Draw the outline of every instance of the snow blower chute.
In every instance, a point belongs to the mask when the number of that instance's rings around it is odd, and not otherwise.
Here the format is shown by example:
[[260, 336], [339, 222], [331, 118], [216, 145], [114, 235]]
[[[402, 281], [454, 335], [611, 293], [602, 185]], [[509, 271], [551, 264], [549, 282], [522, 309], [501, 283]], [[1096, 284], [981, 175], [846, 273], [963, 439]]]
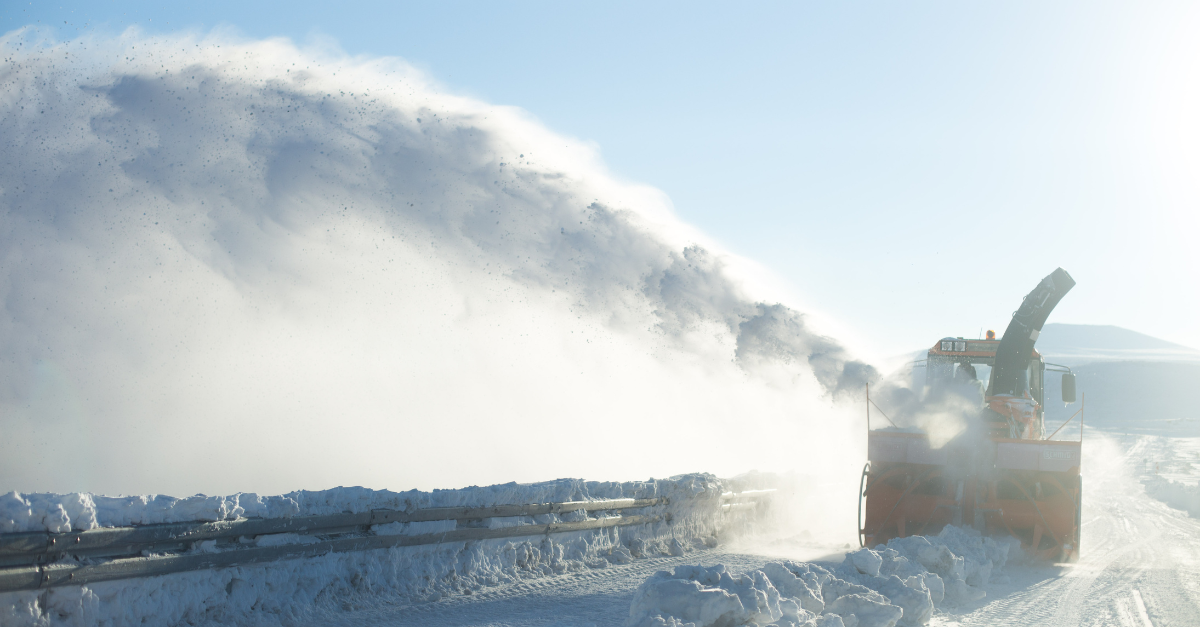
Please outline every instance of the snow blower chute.
[[[895, 405], [916, 425], [870, 430], [871, 407], [883, 412], [868, 395], [868, 456], [860, 491], [860, 544], [871, 547], [896, 537], [936, 533], [947, 524], [971, 526], [986, 534], [1009, 534], [1019, 539], [1026, 550], [1050, 560], [1074, 560], [1078, 556], [1080, 527], [1082, 418], [1079, 441], [1056, 441], [1046, 437], [1044, 422], [1044, 382], [1046, 369], [1063, 372], [1062, 401], [1075, 402], [1074, 376], [1067, 367], [1048, 364], [1033, 347], [1049, 314], [1076, 282], [1061, 267], [1041, 281], [1022, 303], [999, 341], [990, 330], [986, 339], [945, 338], [936, 343], [916, 365], [925, 367], [924, 389]], [[944, 441], [929, 428], [929, 422], [951, 413], [957, 433]], [[985, 388], [977, 376], [977, 367], [990, 371]]]

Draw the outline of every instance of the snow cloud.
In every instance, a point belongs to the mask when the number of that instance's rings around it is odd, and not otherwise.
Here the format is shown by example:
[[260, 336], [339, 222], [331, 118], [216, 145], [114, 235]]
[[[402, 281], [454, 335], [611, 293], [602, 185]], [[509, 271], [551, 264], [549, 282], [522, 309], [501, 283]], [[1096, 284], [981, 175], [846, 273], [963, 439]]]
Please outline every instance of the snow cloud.
[[402, 489], [574, 476], [616, 480], [703, 470], [719, 473], [794, 468], [805, 458], [859, 464], [862, 429], [838, 403], [876, 375], [799, 312], [737, 281], [739, 261], [678, 220], [660, 191], [614, 179], [588, 144], [552, 133], [520, 110], [450, 95], [400, 60], [353, 58], [301, 48], [283, 40], [245, 41], [219, 35], [150, 37], [131, 31], [117, 38], [48, 43], [27, 29], [0, 37], [0, 216], [0, 464], [1, 490], [127, 492], [269, 492], [353, 484]]

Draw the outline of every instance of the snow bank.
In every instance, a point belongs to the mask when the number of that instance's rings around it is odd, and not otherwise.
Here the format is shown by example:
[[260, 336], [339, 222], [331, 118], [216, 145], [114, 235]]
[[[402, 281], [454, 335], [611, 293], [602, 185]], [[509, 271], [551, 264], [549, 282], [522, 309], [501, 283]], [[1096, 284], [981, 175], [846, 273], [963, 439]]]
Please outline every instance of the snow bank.
[[[399, 600], [422, 601], [533, 577], [606, 567], [653, 555], [681, 555], [714, 544], [726, 520], [720, 509], [720, 496], [728, 487], [712, 475], [694, 474], [662, 480], [616, 483], [566, 479], [528, 485], [510, 484], [454, 490], [395, 492], [348, 488], [265, 497], [246, 495], [176, 499], [154, 496], [109, 499], [86, 494], [56, 495], [11, 493], [3, 497], [4, 528], [11, 531], [84, 529], [117, 524], [171, 522], [199, 514], [206, 520], [232, 519], [250, 512], [277, 512], [284, 516], [452, 506], [481, 506], [621, 498], [668, 498], [668, 504], [623, 511], [630, 514], [661, 514], [661, 522], [600, 530], [334, 554], [314, 558], [36, 591], [0, 594], [0, 625], [90, 624], [133, 625], [148, 621], [156, 624], [233, 623], [288, 623], [322, 607], [352, 607]], [[454, 529], [454, 520], [378, 525], [372, 532], [387, 535], [422, 533]], [[558, 515], [499, 518], [482, 521], [489, 526], [508, 526], [583, 519], [589, 515], [581, 511]], [[308, 535], [282, 534], [258, 537], [259, 545], [311, 542]], [[195, 550], [221, 550], [209, 545]]]
[[107, 527], [176, 522], [234, 520], [240, 517], [274, 518], [307, 515], [366, 512], [377, 509], [410, 510], [435, 507], [482, 507], [504, 504], [544, 503], [625, 498], [654, 498], [666, 496], [687, 504], [699, 498], [715, 498], [711, 493], [719, 484], [709, 475], [686, 475], [675, 479], [626, 482], [601, 482], [566, 479], [530, 484], [515, 483], [450, 490], [396, 492], [355, 487], [343, 487], [319, 491], [298, 491], [276, 496], [241, 493], [228, 496], [197, 495], [184, 498], [156, 495], [109, 497], [84, 493], [60, 494], [24, 494], [13, 492], [0, 496], [0, 533], [30, 531], [62, 532]]
[[[61, 494], [37, 493], [24, 495], [15, 491], [0, 496], [0, 533], [30, 531], [67, 532], [106, 527], [179, 522], [232, 520], [242, 517], [278, 518], [299, 515], [302, 510], [295, 496], [303, 493], [266, 497], [244, 493], [227, 496], [212, 496], [198, 495], [182, 498], [159, 495], [112, 497], [83, 493]], [[357, 490], [357, 488], [338, 488], [327, 492], [339, 493]]]
[[1200, 486], [1185, 484], [1158, 477], [1152, 477], [1144, 481], [1146, 492], [1150, 496], [1163, 502], [1173, 508], [1185, 511], [1192, 517], [1200, 518]]
[[637, 589], [626, 627], [725, 627], [741, 625], [883, 627], [927, 625], [937, 606], [980, 599], [993, 572], [1003, 568], [1016, 541], [987, 539], [970, 529], [947, 527], [937, 536], [894, 539], [888, 545], [849, 553], [840, 565], [829, 567], [809, 563], [773, 562], [751, 573], [735, 577], [723, 567], [679, 566], [673, 572], [659, 571]]

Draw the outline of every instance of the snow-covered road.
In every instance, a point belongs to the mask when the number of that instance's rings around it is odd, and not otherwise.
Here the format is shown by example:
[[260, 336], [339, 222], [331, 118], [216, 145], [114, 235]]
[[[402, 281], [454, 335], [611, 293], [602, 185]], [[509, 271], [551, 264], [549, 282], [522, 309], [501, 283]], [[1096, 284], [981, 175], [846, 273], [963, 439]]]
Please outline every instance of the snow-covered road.
[[[1156, 474], [1178, 482], [1194, 484], [1200, 476], [1200, 439], [1142, 435], [1105, 434], [1092, 431], [1085, 442], [1085, 499], [1082, 561], [1073, 565], [1010, 564], [1002, 577], [986, 586], [987, 597], [971, 605], [937, 611], [931, 625], [1111, 625], [1134, 626], [1200, 625], [1200, 521], [1147, 495], [1141, 481]], [[753, 547], [724, 547], [680, 557], [643, 559], [624, 566], [531, 580], [431, 603], [351, 608], [314, 614], [312, 624], [374, 625], [538, 626], [567, 625], [619, 626], [626, 620], [635, 588], [651, 574], [682, 564], [725, 564], [732, 572], [753, 571], [772, 559], [841, 560], [821, 548], [779, 544]]]
[[1063, 567], [1012, 566], [1008, 570], [1011, 582], [989, 586], [989, 596], [976, 607], [934, 618], [936, 623], [947, 625], [1089, 625], [1156, 626], [1200, 624], [1200, 521], [1147, 495], [1140, 481], [1154, 474], [1156, 463], [1160, 473], [1177, 481], [1195, 483], [1200, 440], [1154, 436], [1127, 436], [1090, 434], [1084, 448], [1085, 495], [1081, 562]]

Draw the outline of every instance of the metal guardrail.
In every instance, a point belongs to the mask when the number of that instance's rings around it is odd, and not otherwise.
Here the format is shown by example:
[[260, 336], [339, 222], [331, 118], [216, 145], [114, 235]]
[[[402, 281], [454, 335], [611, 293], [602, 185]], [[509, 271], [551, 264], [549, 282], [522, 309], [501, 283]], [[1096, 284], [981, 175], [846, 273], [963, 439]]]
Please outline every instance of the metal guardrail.
[[487, 518], [557, 514], [578, 511], [614, 510], [652, 506], [664, 503], [664, 499], [617, 499], [609, 500], [464, 508], [428, 508], [408, 512], [396, 510], [373, 510], [368, 512], [266, 519], [254, 518], [229, 521], [153, 524], [129, 527], [104, 528], [55, 534], [41, 532], [0, 534], [0, 566], [29, 563], [30, 556], [41, 557], [38, 562], [52, 561], [63, 554], [81, 557], [99, 557], [137, 554], [144, 550], [160, 552], [179, 549], [171, 545], [183, 545], [211, 539], [234, 538], [284, 533], [313, 534], [332, 534], [341, 529], [348, 531], [382, 524], [455, 520], [475, 520]]
[[[153, 524], [62, 533], [35, 532], [0, 534], [0, 592], [37, 589], [317, 556], [324, 554], [454, 542], [532, 536], [670, 521], [670, 514], [606, 516], [578, 521], [498, 527], [461, 526], [442, 532], [408, 535], [379, 535], [373, 528], [383, 524], [442, 521], [480, 521], [484, 519], [577, 512], [614, 511], [667, 505], [667, 498], [637, 499], [621, 499], [481, 507], [426, 508], [412, 511], [374, 510], [368, 512], [264, 519], [257, 518], [226, 521]], [[722, 511], [751, 508], [772, 490], [721, 495]], [[296, 542], [272, 546], [256, 546], [257, 538], [288, 533], [317, 537], [316, 542]]]
[[65, 560], [49, 564], [0, 569], [0, 591], [26, 590], [147, 576], [316, 556], [332, 553], [476, 540], [537, 535], [657, 522], [661, 516], [628, 516], [541, 525], [527, 525], [494, 529], [480, 528], [462, 528], [439, 533], [416, 535], [366, 535], [337, 538], [310, 544], [290, 544], [278, 546], [239, 548], [213, 553], [186, 553], [118, 558], [100, 561], [88, 560], [79, 561]]
[[720, 496], [722, 501], [721, 508], [722, 512], [727, 513], [734, 511], [747, 510], [756, 510], [762, 500], [769, 498], [777, 491], [774, 489], [764, 489], [762, 490], [747, 490], [739, 493], [729, 492], [724, 493]]

